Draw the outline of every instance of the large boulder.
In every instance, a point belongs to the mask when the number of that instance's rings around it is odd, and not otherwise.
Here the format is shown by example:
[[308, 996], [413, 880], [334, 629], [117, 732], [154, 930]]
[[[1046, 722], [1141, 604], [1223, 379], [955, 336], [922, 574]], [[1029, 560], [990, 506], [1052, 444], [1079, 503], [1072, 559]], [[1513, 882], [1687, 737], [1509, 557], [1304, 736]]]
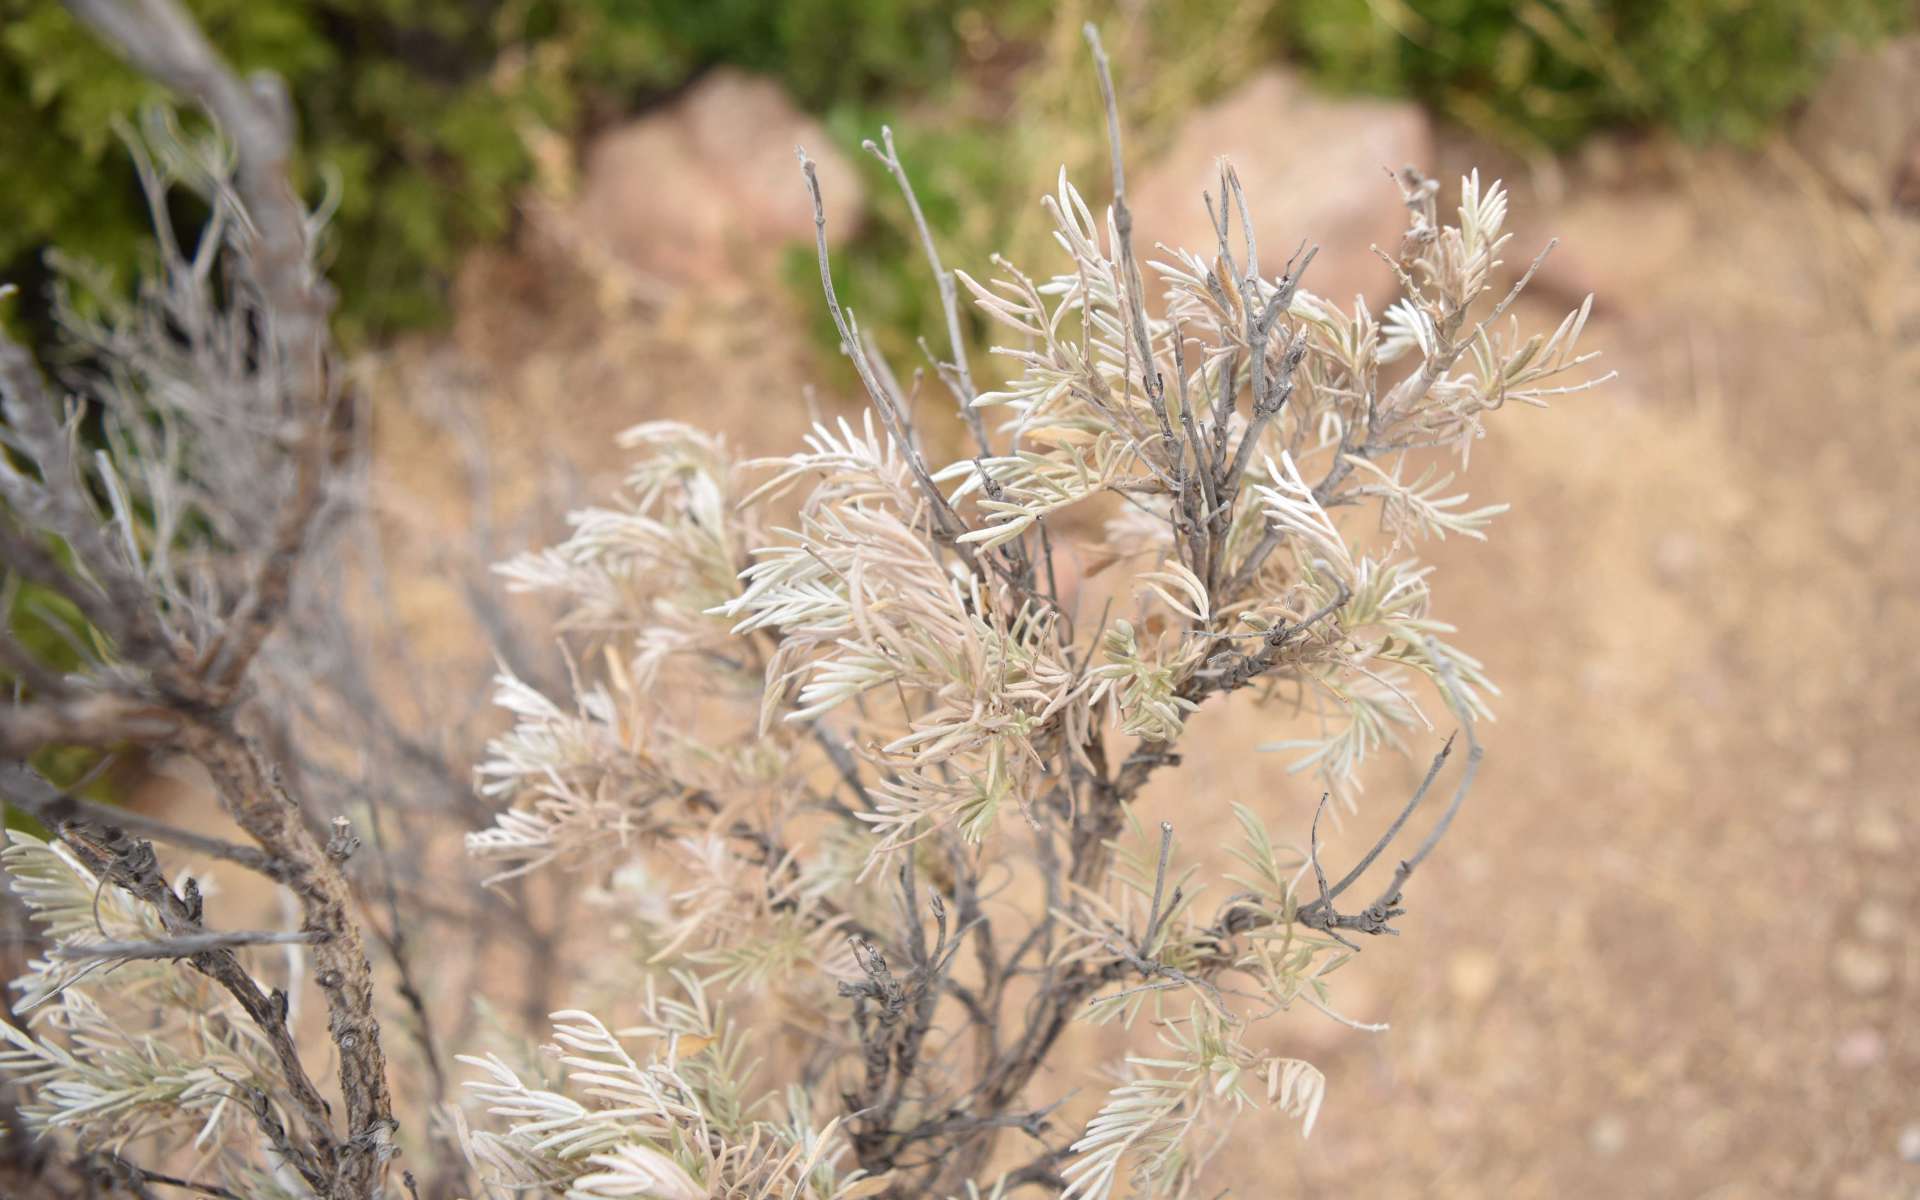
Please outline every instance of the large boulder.
[[830, 238], [841, 240], [858, 225], [862, 208], [861, 185], [853, 166], [835, 150], [819, 123], [796, 108], [775, 83], [736, 71], [716, 69], [670, 105], [600, 135], [588, 147], [577, 199], [563, 216], [568, 239], [604, 253], [644, 279], [676, 287], [758, 285], [772, 277], [787, 246], [814, 237], [813, 216], [794, 151], [800, 144], [816, 162], [828, 213]]
[[1430, 169], [1433, 149], [1428, 119], [1415, 104], [1366, 99], [1340, 99], [1317, 94], [1293, 71], [1275, 68], [1262, 73], [1219, 102], [1189, 117], [1166, 154], [1129, 183], [1143, 260], [1156, 242], [1209, 255], [1217, 243], [1202, 198], [1203, 191], [1218, 196], [1217, 158], [1231, 159], [1249, 199], [1264, 275], [1275, 275], [1302, 240], [1321, 247], [1303, 286], [1344, 305], [1361, 293], [1375, 306], [1394, 295], [1394, 278], [1370, 248], [1397, 251], [1408, 217], [1391, 173], [1407, 165]]

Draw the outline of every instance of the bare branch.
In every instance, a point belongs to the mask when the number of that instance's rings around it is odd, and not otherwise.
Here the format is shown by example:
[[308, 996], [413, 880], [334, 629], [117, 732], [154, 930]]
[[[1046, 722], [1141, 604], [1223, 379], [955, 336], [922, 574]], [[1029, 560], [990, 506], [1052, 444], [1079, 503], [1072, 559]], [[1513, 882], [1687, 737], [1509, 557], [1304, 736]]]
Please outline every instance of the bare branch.
[[[303, 1125], [302, 1144], [296, 1145], [284, 1130], [276, 1136], [282, 1153], [312, 1185], [335, 1195], [333, 1161], [343, 1150], [331, 1127], [328, 1108], [305, 1071], [286, 1023], [286, 999], [264, 994], [228, 948], [216, 947], [189, 955], [192, 965], [228, 991], [265, 1035], [281, 1068], [288, 1101]], [[130, 838], [115, 828], [95, 829], [69, 824], [60, 833], [94, 875], [152, 906], [172, 937], [202, 937], [197, 888], [190, 887], [185, 898], [175, 892], [163, 875], [150, 845]], [[273, 1128], [263, 1126], [272, 1138]]]
[[260, 931], [187, 933], [164, 940], [131, 942], [112, 941], [62, 946], [53, 953], [56, 958], [78, 961], [82, 960], [183, 959], [214, 951], [266, 945], [314, 944], [327, 940], [329, 935], [320, 931], [286, 932]]
[[803, 149], [796, 149], [814, 210], [817, 254], [823, 293], [840, 337], [842, 348], [854, 365], [883, 424], [905, 458], [931, 509], [935, 532], [960, 555], [977, 575], [979, 571], [969, 544], [955, 540], [968, 529], [930, 475], [919, 449], [907, 430], [904, 414], [899, 411], [869, 358], [859, 334], [838, 301], [832, 279], [826, 233], [825, 209], [815, 166]]
[[51, 829], [70, 821], [119, 826], [137, 838], [161, 842], [212, 858], [232, 862], [276, 881], [284, 878], [284, 868], [266, 852], [174, 826], [129, 808], [103, 805], [69, 793], [56, 792], [43, 780], [38, 781], [41, 788], [25, 789], [18, 778], [30, 770], [17, 764], [0, 764], [0, 795]]
[[158, 704], [133, 702], [111, 694], [98, 693], [67, 699], [33, 701], [0, 707], [0, 759], [23, 759], [50, 745], [82, 745], [108, 747], [125, 743], [161, 743], [177, 736], [181, 723], [177, 713]]
[[992, 450], [981, 415], [973, 403], [979, 393], [973, 382], [960, 321], [954, 276], [944, 268], [934, 239], [907, 173], [896, 152], [891, 129], [883, 125], [881, 133], [884, 151], [869, 139], [862, 146], [883, 164], [898, 183], [920, 238], [924, 252], [935, 278], [947, 329], [951, 361], [947, 364], [936, 363], [944, 380], [948, 380], [981, 455], [990, 455]]

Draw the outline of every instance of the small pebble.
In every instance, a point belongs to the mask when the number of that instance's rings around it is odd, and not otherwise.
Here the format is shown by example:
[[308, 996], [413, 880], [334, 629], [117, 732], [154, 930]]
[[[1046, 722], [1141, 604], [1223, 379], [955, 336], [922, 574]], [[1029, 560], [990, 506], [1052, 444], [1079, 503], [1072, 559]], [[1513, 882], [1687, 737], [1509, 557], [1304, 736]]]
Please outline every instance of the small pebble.
[[1886, 1040], [1878, 1031], [1870, 1028], [1862, 1028], [1848, 1033], [1835, 1044], [1835, 1057], [1841, 1066], [1857, 1070], [1868, 1068], [1882, 1062], [1886, 1055]]
[[1477, 1006], [1491, 995], [1498, 981], [1499, 964], [1493, 955], [1485, 951], [1471, 950], [1453, 955], [1447, 967], [1448, 985], [1454, 996], [1464, 1005]]
[[1628, 1137], [1626, 1122], [1618, 1116], [1607, 1115], [1599, 1118], [1593, 1123], [1589, 1134], [1590, 1144], [1597, 1153], [1609, 1156], [1617, 1155], [1625, 1148]]
[[1699, 540], [1687, 533], [1669, 532], [1656, 542], [1653, 553], [1653, 563], [1656, 575], [1663, 584], [1675, 587], [1680, 586], [1694, 573], [1701, 559]]
[[1906, 1126], [1901, 1132], [1897, 1142], [1897, 1150], [1902, 1161], [1912, 1164], [1920, 1164], [1920, 1124]]
[[1835, 744], [1828, 744], [1815, 752], [1812, 764], [1815, 771], [1821, 778], [1830, 781], [1841, 781], [1853, 773], [1854, 755], [1850, 748]]
[[1832, 966], [1835, 976], [1847, 991], [1860, 996], [1872, 995], [1885, 989], [1892, 981], [1894, 974], [1894, 964], [1888, 955], [1876, 948], [1856, 942], [1844, 941], [1836, 945], [1833, 953]]

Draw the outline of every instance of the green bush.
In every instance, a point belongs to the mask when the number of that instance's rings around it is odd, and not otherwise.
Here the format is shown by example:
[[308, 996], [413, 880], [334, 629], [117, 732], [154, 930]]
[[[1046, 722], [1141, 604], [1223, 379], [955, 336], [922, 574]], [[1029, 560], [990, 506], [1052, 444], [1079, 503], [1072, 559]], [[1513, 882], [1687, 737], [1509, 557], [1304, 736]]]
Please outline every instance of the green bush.
[[[186, 0], [215, 43], [239, 68], [280, 72], [300, 104], [303, 184], [313, 195], [337, 187], [332, 276], [342, 293], [342, 332], [353, 338], [417, 324], [438, 314], [447, 275], [463, 246], [504, 232], [513, 220], [513, 194], [533, 172], [523, 133], [529, 121], [572, 133], [583, 120], [626, 112], [675, 87], [708, 63], [729, 62], [777, 75], [805, 102], [816, 107], [865, 99], [950, 73], [963, 0], [522, 0], [502, 4], [436, 0]], [[41, 0], [0, 0], [0, 128], [0, 168], [13, 183], [0, 196], [0, 273], [31, 280], [38, 250], [54, 243], [130, 275], [148, 226], [114, 123], [156, 93], [103, 50], [58, 6]]]
[[1598, 126], [1667, 126], [1685, 137], [1750, 143], [1817, 83], [1836, 52], [1848, 43], [1873, 40], [1911, 20], [1911, 0], [1312, 0], [1296, 0], [1276, 10], [1277, 29], [1286, 44], [1328, 82], [1362, 90], [1419, 97], [1466, 124], [1517, 146], [1564, 148]]
[[[432, 273], [448, 265], [461, 242], [505, 229], [510, 216], [507, 187], [528, 169], [512, 116], [535, 99], [525, 79], [502, 86], [491, 70], [497, 45], [464, 4], [434, 0], [335, 0], [319, 5], [290, 0], [194, 0], [190, 5], [220, 49], [244, 69], [269, 68], [286, 77], [301, 106], [304, 185], [317, 197], [323, 186], [336, 186], [340, 204], [334, 271], [345, 292], [349, 327], [378, 328], [411, 323], [433, 312]], [[125, 152], [112, 127], [157, 93], [104, 51], [59, 6], [27, 0], [0, 0], [7, 13], [0, 39], [0, 121], [16, 132], [0, 155], [9, 176], [35, 180], [0, 194], [0, 260], [15, 274], [47, 243], [101, 261], [126, 279], [145, 236], [144, 211]]]

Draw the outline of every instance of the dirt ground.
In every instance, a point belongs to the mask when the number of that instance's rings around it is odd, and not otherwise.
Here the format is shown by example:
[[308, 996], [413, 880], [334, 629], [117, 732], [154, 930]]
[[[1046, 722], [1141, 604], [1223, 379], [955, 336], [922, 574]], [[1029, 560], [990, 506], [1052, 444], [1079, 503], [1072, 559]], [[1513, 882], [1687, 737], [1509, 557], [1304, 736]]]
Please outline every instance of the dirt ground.
[[[1920, 792], [1920, 475], [1919, 222], [1849, 201], [1783, 141], [1760, 154], [1704, 156], [1620, 146], [1566, 167], [1548, 197], [1522, 177], [1516, 204], [1528, 236], [1561, 235], [1573, 265], [1546, 282], [1604, 288], [1589, 336], [1620, 380], [1547, 411], [1504, 412], [1473, 457], [1474, 494], [1513, 503], [1489, 542], [1439, 545], [1439, 604], [1503, 688], [1481, 781], [1446, 846], [1413, 884], [1403, 937], [1372, 946], [1341, 975], [1343, 1011], [1392, 1030], [1357, 1034], [1303, 1011], [1282, 1034], [1328, 1073], [1328, 1102], [1312, 1141], [1281, 1122], [1246, 1121], [1217, 1178], [1235, 1196], [1920, 1197], [1920, 1107]], [[453, 386], [479, 407], [504, 491], [533, 491], [556, 461], [589, 494], [620, 468], [611, 434], [640, 420], [674, 416], [728, 429], [750, 450], [782, 449], [802, 430], [819, 363], [790, 301], [758, 292], [641, 303], [552, 282], [526, 260], [494, 253], [469, 265], [456, 330], [444, 341], [401, 348], [380, 368], [394, 387]], [[1279, 826], [1305, 828], [1316, 793], [1274, 756], [1251, 753], [1268, 717], [1246, 706], [1198, 717], [1187, 770], [1165, 776], [1156, 804], [1188, 789], [1225, 823], [1228, 798], [1250, 802]], [[417, 489], [430, 530], [436, 443], [398, 420], [382, 429], [383, 471]], [[1364, 810], [1337, 837], [1358, 846], [1417, 771], [1411, 762], [1378, 768]], [[1475, 148], [1454, 145], [1442, 165], [1464, 167]], [[1181, 837], [1207, 842], [1187, 808]]]
[[[1271, 1194], [1261, 1179], [1297, 1177], [1297, 1193], [1490, 1196], [1920, 1196], [1920, 1167], [1898, 1153], [1920, 1121], [1920, 874], [1916, 873], [1920, 604], [1916, 392], [1915, 223], [1843, 205], [1784, 147], [1765, 157], [1683, 161], [1555, 208], [1532, 227], [1563, 235], [1576, 255], [1642, 257], [1604, 270], [1632, 293], [1606, 298], [1592, 337], [1622, 377], [1601, 394], [1503, 420], [1474, 459], [1475, 491], [1514, 503], [1487, 546], [1450, 543], [1437, 554], [1444, 607], [1507, 693], [1486, 740], [1488, 769], [1448, 852], [1419, 887], [1403, 941], [1371, 951], [1360, 968], [1392, 1033], [1333, 1039], [1326, 1135], [1244, 1159], [1235, 1194]], [[1633, 247], [1656, 227], [1679, 231], [1653, 256]]]

